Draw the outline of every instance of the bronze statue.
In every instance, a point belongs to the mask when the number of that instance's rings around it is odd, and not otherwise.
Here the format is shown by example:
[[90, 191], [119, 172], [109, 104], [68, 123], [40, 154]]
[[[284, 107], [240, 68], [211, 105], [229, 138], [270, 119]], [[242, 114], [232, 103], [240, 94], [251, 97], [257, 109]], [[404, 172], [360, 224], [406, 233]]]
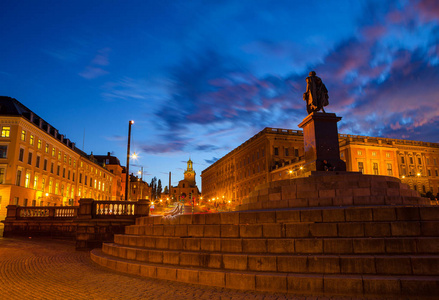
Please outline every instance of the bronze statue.
[[311, 71], [306, 79], [307, 85], [306, 91], [303, 95], [303, 100], [307, 102], [307, 110], [308, 114], [322, 110], [325, 114], [324, 106], [329, 105], [328, 98], [329, 100], [328, 91], [320, 78], [317, 76], [315, 71]]

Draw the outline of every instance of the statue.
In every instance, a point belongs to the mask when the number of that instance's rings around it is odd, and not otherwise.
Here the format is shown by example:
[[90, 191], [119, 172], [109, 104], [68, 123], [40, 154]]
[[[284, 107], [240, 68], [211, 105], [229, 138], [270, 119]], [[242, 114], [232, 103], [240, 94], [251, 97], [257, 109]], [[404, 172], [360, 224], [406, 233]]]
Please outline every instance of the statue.
[[307, 85], [306, 91], [303, 95], [303, 100], [307, 102], [307, 110], [308, 114], [322, 110], [325, 114], [324, 106], [327, 106], [329, 104], [328, 100], [329, 96], [328, 95], [328, 91], [320, 78], [317, 76], [315, 71], [311, 71], [306, 79]]

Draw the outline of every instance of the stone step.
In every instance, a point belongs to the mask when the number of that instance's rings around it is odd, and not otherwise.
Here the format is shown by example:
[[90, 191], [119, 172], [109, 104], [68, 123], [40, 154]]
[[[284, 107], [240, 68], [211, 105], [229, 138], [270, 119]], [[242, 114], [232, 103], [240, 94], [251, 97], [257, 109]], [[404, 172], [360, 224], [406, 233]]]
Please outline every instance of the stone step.
[[319, 221], [312, 222], [310, 217], [309, 222], [293, 223], [242, 224], [226, 224], [216, 225], [194, 224], [187, 225], [183, 224], [177, 224], [165, 225], [161, 224], [139, 225], [133, 225], [125, 227], [125, 233], [129, 234], [151, 236], [202, 237], [209, 238], [213, 237], [234, 238], [279, 238], [283, 237], [288, 238], [313, 237], [393, 237], [416, 236], [439, 236], [439, 221], [364, 221], [352, 220], [348, 222], [341, 221], [328, 223]]
[[234, 253], [265, 253], [269, 254], [296, 253], [349, 254], [369, 253], [372, 254], [392, 254], [415, 253], [420, 254], [439, 253], [439, 237], [398, 237], [361, 238], [357, 237], [353, 238], [324, 238], [320, 239], [310, 238], [276, 238], [272, 239], [268, 238], [200, 238], [192, 237], [188, 238], [174, 237], [159, 237], [155, 236], [151, 237], [135, 235], [122, 235], [116, 234], [114, 237], [114, 242], [122, 246], [128, 246], [141, 247], [151, 249], [165, 249], [183, 251], [196, 251]]
[[377, 221], [411, 221], [418, 220], [420, 221], [439, 220], [439, 206], [418, 207], [402, 206], [372, 206], [368, 207], [326, 207], [291, 209], [285, 209], [274, 211], [249, 211], [202, 214], [189, 214], [166, 218], [161, 216], [148, 217], [144, 217], [136, 219], [136, 225], [149, 225], [153, 224], [158, 225], [217, 225], [240, 224], [268, 224], [277, 223], [324, 222]]
[[102, 250], [106, 254], [121, 258], [144, 262], [168, 265], [176, 265], [188, 267], [202, 267], [212, 269], [219, 269], [249, 271], [285, 273], [358, 274], [391, 275], [439, 275], [439, 255], [374, 255], [366, 254], [346, 255], [298, 254], [266, 254], [256, 253], [252, 254], [240, 253], [204, 252], [186, 250], [182, 251], [149, 249], [130, 246], [123, 246], [112, 243], [104, 243]]
[[435, 297], [439, 288], [439, 276], [414, 276], [396, 275], [392, 276], [320, 274], [286, 273], [240, 271], [222, 270], [213, 270], [199, 267], [194, 268], [172, 265], [167, 265], [148, 263], [118, 258], [104, 253], [99, 249], [94, 249], [91, 253], [91, 259], [100, 265], [116, 271], [147, 277], [197, 284], [235, 289], [288, 293], [320, 295], [381, 295], [397, 295], [420, 297]]

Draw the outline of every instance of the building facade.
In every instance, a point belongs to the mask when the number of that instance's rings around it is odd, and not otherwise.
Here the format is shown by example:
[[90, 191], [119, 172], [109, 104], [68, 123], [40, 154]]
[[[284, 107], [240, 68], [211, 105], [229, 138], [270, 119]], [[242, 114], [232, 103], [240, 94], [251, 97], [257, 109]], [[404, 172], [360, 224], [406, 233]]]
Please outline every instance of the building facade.
[[91, 198], [105, 200], [112, 199], [113, 187], [115, 183], [115, 175], [101, 165], [91, 156], [76, 148], [74, 143], [58, 132], [59, 131], [14, 98], [1, 96], [0, 102], [0, 219], [4, 219], [6, 214], [6, 206], [10, 204], [25, 206], [32, 206], [77, 205], [79, 198]]
[[187, 168], [184, 173], [184, 179], [179, 181], [178, 186], [171, 186], [169, 190], [169, 197], [171, 201], [191, 201], [195, 199], [199, 199], [201, 195], [198, 188], [196, 184], [196, 178], [195, 180], [196, 173], [193, 167], [193, 163], [190, 158], [187, 163]]
[[[266, 128], [254, 136], [213, 164], [202, 172], [202, 188], [203, 194], [206, 199], [224, 198], [238, 204], [258, 185], [274, 181], [303, 176], [302, 167], [304, 163], [303, 131], [271, 128]], [[340, 158], [346, 162], [347, 171], [357, 171], [367, 174], [384, 175], [397, 177], [414, 189], [424, 194], [429, 191], [435, 194], [439, 193], [439, 144], [395, 139], [348, 135], [339, 134]]]

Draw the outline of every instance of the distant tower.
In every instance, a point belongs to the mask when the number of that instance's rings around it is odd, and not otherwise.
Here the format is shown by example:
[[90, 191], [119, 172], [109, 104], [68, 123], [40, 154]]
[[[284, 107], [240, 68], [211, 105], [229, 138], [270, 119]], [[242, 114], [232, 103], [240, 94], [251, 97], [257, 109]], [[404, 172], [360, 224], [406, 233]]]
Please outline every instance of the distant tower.
[[184, 173], [184, 180], [188, 181], [191, 187], [196, 185], [195, 178], [196, 173], [195, 172], [193, 169], [193, 163], [190, 158], [187, 163], [187, 169]]

